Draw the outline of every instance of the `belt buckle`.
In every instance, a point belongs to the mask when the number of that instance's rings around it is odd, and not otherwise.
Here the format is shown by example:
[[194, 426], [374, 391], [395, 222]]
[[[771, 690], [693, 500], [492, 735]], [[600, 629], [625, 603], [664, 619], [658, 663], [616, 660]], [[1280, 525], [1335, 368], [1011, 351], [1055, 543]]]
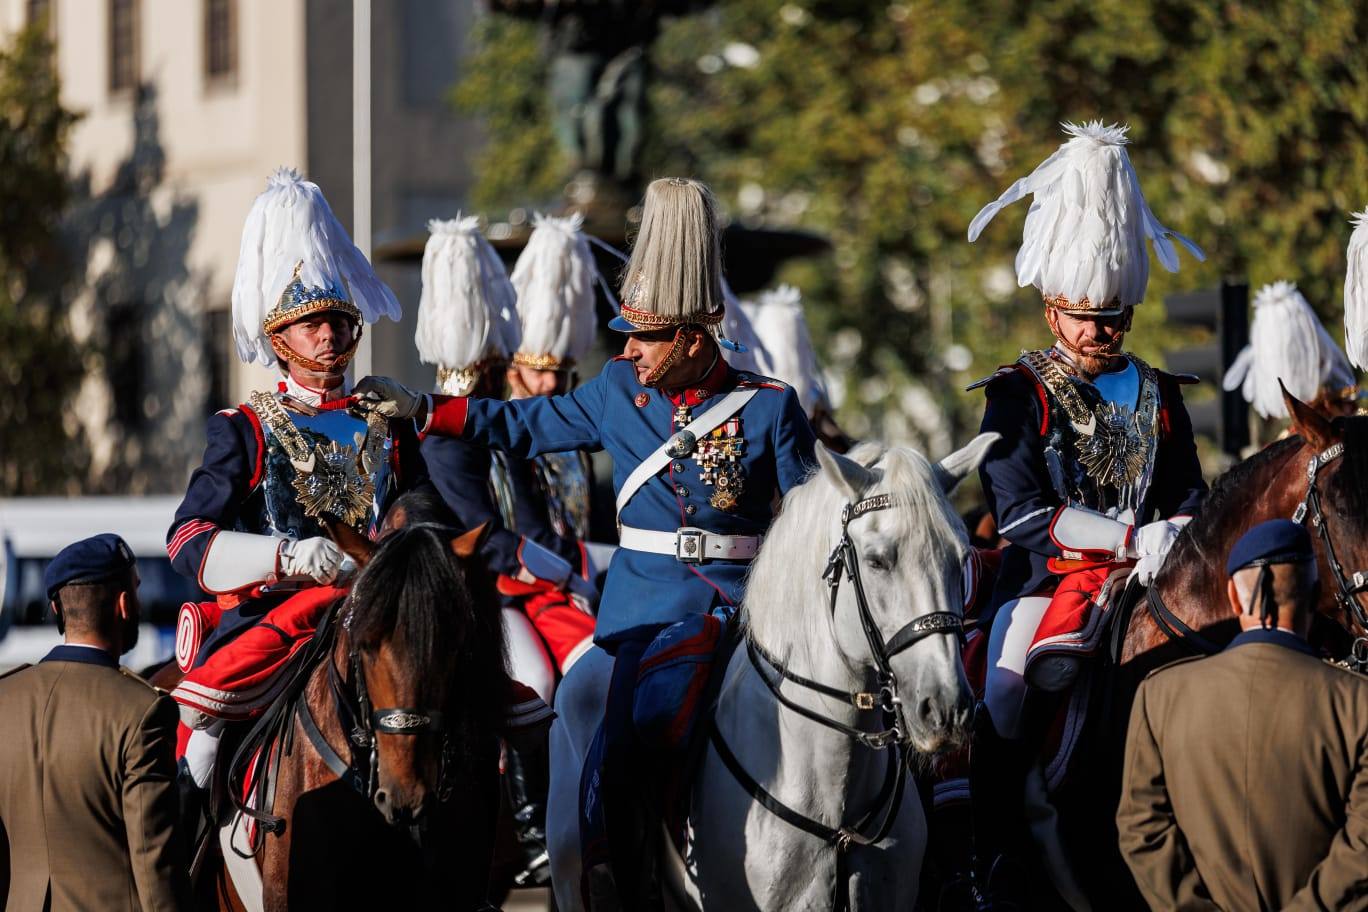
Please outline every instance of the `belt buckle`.
[[705, 530], [694, 527], [687, 527], [676, 530], [676, 558], [680, 563], [689, 564], [702, 564], [706, 559], [704, 552], [704, 542]]

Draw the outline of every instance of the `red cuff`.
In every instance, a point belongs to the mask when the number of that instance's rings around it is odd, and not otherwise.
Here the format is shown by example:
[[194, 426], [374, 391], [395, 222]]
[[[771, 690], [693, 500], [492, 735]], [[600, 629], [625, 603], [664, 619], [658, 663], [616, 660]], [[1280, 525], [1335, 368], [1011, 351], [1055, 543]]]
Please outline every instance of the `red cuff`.
[[460, 437], [465, 427], [468, 409], [468, 401], [466, 397], [435, 395], [431, 396], [431, 409], [426, 430], [428, 434], [450, 437]]

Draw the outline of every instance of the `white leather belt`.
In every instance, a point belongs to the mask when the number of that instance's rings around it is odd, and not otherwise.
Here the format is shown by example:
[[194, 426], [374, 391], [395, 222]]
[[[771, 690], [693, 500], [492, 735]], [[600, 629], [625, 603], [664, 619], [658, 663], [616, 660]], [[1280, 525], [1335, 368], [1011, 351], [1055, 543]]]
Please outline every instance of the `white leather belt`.
[[758, 552], [762, 535], [730, 535], [715, 533], [696, 527], [681, 528], [674, 532], [644, 530], [622, 525], [620, 529], [620, 546], [632, 550], [673, 556], [682, 563], [695, 564], [711, 560], [751, 560]]

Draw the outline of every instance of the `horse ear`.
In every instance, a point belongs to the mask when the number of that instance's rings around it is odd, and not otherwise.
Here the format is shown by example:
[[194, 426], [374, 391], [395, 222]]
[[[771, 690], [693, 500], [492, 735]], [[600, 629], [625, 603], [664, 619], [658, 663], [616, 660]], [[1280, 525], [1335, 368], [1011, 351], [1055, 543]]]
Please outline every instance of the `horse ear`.
[[325, 514], [320, 517], [320, 523], [330, 539], [347, 555], [353, 559], [359, 568], [364, 568], [369, 562], [376, 548], [376, 544], [347, 525], [339, 521], [330, 515]]
[[1329, 420], [1313, 407], [1293, 396], [1279, 379], [1279, 384], [1285, 405], [1292, 420], [1294, 430], [1316, 451], [1323, 451], [1339, 441], [1340, 435]]
[[831, 481], [852, 502], [858, 500], [864, 491], [873, 485], [875, 478], [874, 474], [856, 462], [832, 451], [818, 442], [815, 449], [821, 470]]
[[988, 451], [1001, 437], [999, 433], [990, 432], [980, 434], [964, 447], [950, 454], [932, 467], [944, 493], [949, 494], [971, 473], [977, 469], [986, 456]]
[[471, 557], [480, 547], [489, 529], [489, 522], [484, 522], [452, 539], [450, 545], [452, 552], [459, 558], [465, 559]]

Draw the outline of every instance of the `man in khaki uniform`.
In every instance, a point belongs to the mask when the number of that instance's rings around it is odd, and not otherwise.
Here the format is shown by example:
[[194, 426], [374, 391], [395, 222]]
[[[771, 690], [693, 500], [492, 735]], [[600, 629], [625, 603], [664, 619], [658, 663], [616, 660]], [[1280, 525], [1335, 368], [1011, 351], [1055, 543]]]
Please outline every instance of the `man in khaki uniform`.
[[5, 908], [13, 912], [80, 910], [176, 910], [190, 907], [188, 872], [176, 833], [175, 736], [178, 713], [173, 701], [118, 665], [118, 657], [134, 645], [139, 617], [138, 580], [132, 552], [119, 536], [105, 534], [70, 545], [51, 562], [45, 575], [48, 595], [66, 639], [36, 666], [22, 668], [0, 678], [0, 886], [8, 885]]
[[1143, 894], [1154, 909], [1368, 909], [1368, 678], [1325, 664], [1305, 642], [1319, 588], [1312, 542], [1301, 524], [1277, 519], [1255, 527], [1236, 544], [1227, 563], [1229, 600], [1243, 630], [1220, 655], [1177, 663], [1152, 674], [1141, 685], [1132, 712], [1118, 821], [1121, 848]]

